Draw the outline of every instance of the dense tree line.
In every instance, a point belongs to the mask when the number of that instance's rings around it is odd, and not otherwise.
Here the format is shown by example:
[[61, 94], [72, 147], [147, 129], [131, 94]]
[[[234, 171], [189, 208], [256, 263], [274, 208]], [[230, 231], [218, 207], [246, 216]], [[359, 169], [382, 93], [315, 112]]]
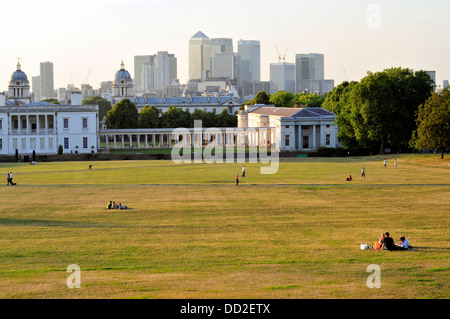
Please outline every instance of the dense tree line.
[[420, 105], [430, 97], [434, 88], [433, 82], [427, 73], [423, 71], [414, 72], [412, 69], [392, 68], [383, 71], [374, 73], [370, 72], [359, 82], [343, 82], [327, 95], [322, 107], [337, 114], [336, 123], [338, 127], [338, 138], [345, 147], [351, 149], [366, 149], [383, 154], [386, 147], [399, 151], [408, 148], [411, 139], [416, 128], [416, 114]]
[[229, 114], [225, 108], [221, 113], [217, 114], [213, 112], [207, 112], [197, 109], [191, 114], [188, 110], [183, 111], [182, 109], [172, 106], [167, 111], [160, 114], [158, 109], [154, 106], [146, 106], [142, 108], [141, 112], [138, 112], [135, 104], [128, 99], [123, 99], [114, 106], [107, 114], [105, 123], [107, 128], [114, 129], [143, 128], [174, 128], [183, 127], [187, 128], [194, 127], [194, 120], [202, 120], [202, 127], [237, 127], [237, 118], [235, 114]]
[[103, 119], [111, 109], [112, 107], [111, 103], [107, 100], [99, 96], [94, 96], [88, 99], [83, 99], [82, 104], [85, 105], [98, 105], [99, 107], [99, 120], [102, 121]]
[[277, 107], [286, 107], [290, 108], [303, 107], [320, 107], [325, 99], [324, 95], [304, 93], [292, 93], [284, 91], [279, 91], [271, 95], [263, 91], [261, 91], [251, 100], [243, 104], [251, 105], [260, 104], [271, 104]]

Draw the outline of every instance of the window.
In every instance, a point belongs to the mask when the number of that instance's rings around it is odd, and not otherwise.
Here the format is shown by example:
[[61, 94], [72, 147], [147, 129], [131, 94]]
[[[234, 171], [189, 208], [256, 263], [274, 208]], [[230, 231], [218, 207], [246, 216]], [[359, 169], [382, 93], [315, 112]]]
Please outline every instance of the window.
[[51, 151], [53, 148], [53, 138], [49, 138], [48, 141], [48, 147]]
[[18, 123], [19, 123], [17, 118], [15, 118], [15, 120], [14, 118], [12, 122], [13, 128], [14, 129], [18, 129]]
[[40, 138], [40, 150], [44, 150], [45, 148], [45, 138]]
[[69, 147], [69, 138], [65, 137], [64, 140], [64, 149], [68, 149]]
[[0, 130], [2, 130], [2, 119], [0, 119]]
[[331, 125], [326, 125], [326, 128], [330, 128]]
[[87, 118], [83, 118], [82, 121], [82, 128], [88, 128], [88, 120]]
[[83, 137], [83, 148], [86, 149], [88, 148], [88, 138], [87, 137]]
[[290, 140], [290, 135], [285, 135], [285, 146], [289, 146]]
[[285, 128], [288, 129], [289, 129], [289, 125], [286, 125]]
[[13, 140], [13, 149], [17, 149], [18, 148], [17, 144], [18, 146], [18, 142], [17, 138], [13, 138], [12, 142]]
[[331, 145], [331, 134], [326, 134], [325, 139], [325, 143], [327, 146]]
[[26, 138], [22, 138], [21, 141], [21, 147], [24, 151], [26, 148]]
[[30, 149], [35, 150], [36, 148], [36, 138], [30, 138]]
[[25, 129], [27, 128], [27, 120], [26, 119], [22, 119], [22, 128]]
[[69, 120], [68, 118], [64, 118], [63, 121], [63, 127], [64, 129], [68, 129], [69, 127]]
[[0, 139], [0, 150], [2, 150], [2, 139]]

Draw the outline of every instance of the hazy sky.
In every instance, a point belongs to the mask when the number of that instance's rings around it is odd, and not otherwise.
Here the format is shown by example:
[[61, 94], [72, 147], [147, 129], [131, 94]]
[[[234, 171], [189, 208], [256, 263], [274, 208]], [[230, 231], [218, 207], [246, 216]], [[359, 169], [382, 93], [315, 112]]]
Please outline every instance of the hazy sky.
[[295, 53], [325, 53], [325, 78], [334, 79], [336, 85], [345, 80], [360, 80], [369, 71], [379, 71], [389, 67], [404, 67], [436, 71], [438, 85], [442, 85], [442, 81], [450, 78], [450, 18], [450, 0], [421, 1], [417, 0], [309, 0], [140, 0], [85, 0], [70, 1], [58, 0], [24, 0], [19, 1], [1, 1], [0, 8], [0, 91], [5, 91], [16, 66], [18, 57], [31, 83], [31, 77], [39, 74], [39, 62], [50, 61], [54, 63], [55, 88], [66, 87], [69, 82], [78, 85], [87, 82], [97, 89], [101, 81], [112, 80], [123, 58], [127, 70], [134, 76], [133, 55], [154, 54], [158, 51], [168, 51], [178, 57], [178, 77], [183, 84], [188, 80], [188, 42], [190, 37], [200, 30], [210, 38], [221, 37], [232, 38], [235, 52], [238, 39], [261, 40], [261, 80], [269, 80], [269, 63], [278, 62], [277, 45], [281, 54], [286, 52], [286, 61], [295, 63]]

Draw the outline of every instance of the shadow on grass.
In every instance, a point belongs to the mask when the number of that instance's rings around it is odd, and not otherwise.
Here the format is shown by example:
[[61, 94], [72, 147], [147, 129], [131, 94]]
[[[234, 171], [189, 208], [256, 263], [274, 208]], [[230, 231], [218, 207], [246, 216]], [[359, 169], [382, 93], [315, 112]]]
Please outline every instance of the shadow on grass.
[[25, 226], [56, 227], [79, 228], [106, 228], [117, 227], [113, 225], [98, 224], [96, 223], [78, 222], [64, 221], [46, 220], [22, 219], [4, 218], [0, 218], [0, 225], [12, 225]]

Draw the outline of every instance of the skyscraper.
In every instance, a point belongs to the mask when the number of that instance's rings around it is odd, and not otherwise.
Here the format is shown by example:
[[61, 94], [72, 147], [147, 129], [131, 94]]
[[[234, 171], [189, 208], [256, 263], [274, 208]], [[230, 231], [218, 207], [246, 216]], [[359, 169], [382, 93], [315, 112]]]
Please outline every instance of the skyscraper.
[[154, 59], [155, 63], [155, 72], [154, 70], [155, 79], [154, 83], [155, 85], [154, 89], [158, 90], [162, 90], [166, 85], [170, 85], [173, 81], [177, 79], [177, 60], [174, 54], [170, 54], [166, 51], [158, 51]]
[[40, 65], [40, 76], [41, 94], [41, 98], [43, 99], [50, 98], [54, 97], [54, 84], [53, 63], [51, 62], [41, 62]]
[[295, 60], [296, 68], [296, 92], [300, 93], [305, 90], [310, 91], [312, 90], [311, 80], [324, 80], [324, 54], [310, 53], [308, 54], [296, 54], [296, 62]]
[[33, 77], [32, 78], [32, 92], [34, 96], [34, 101], [40, 101], [41, 99], [41, 83], [40, 76], [35, 76]]
[[284, 91], [288, 92], [295, 93], [295, 63], [270, 63], [270, 94], [273, 94], [279, 91]]
[[152, 55], [137, 55], [139, 56], [134, 56], [134, 82], [136, 87], [140, 88], [144, 88], [143, 83], [142, 77], [143, 67], [145, 65], [153, 64], [154, 63]]
[[239, 53], [227, 52], [222, 53], [215, 53], [212, 58], [212, 78], [220, 78], [230, 82], [230, 84], [240, 87], [241, 85], [241, 65], [240, 57]]
[[204, 80], [210, 76], [211, 64], [211, 40], [203, 33], [200, 31], [190, 38], [189, 43], [189, 80]]
[[259, 82], [261, 69], [260, 64], [260, 41], [250, 40], [238, 40], [238, 52], [241, 57], [242, 79], [242, 83], [255, 82]]

